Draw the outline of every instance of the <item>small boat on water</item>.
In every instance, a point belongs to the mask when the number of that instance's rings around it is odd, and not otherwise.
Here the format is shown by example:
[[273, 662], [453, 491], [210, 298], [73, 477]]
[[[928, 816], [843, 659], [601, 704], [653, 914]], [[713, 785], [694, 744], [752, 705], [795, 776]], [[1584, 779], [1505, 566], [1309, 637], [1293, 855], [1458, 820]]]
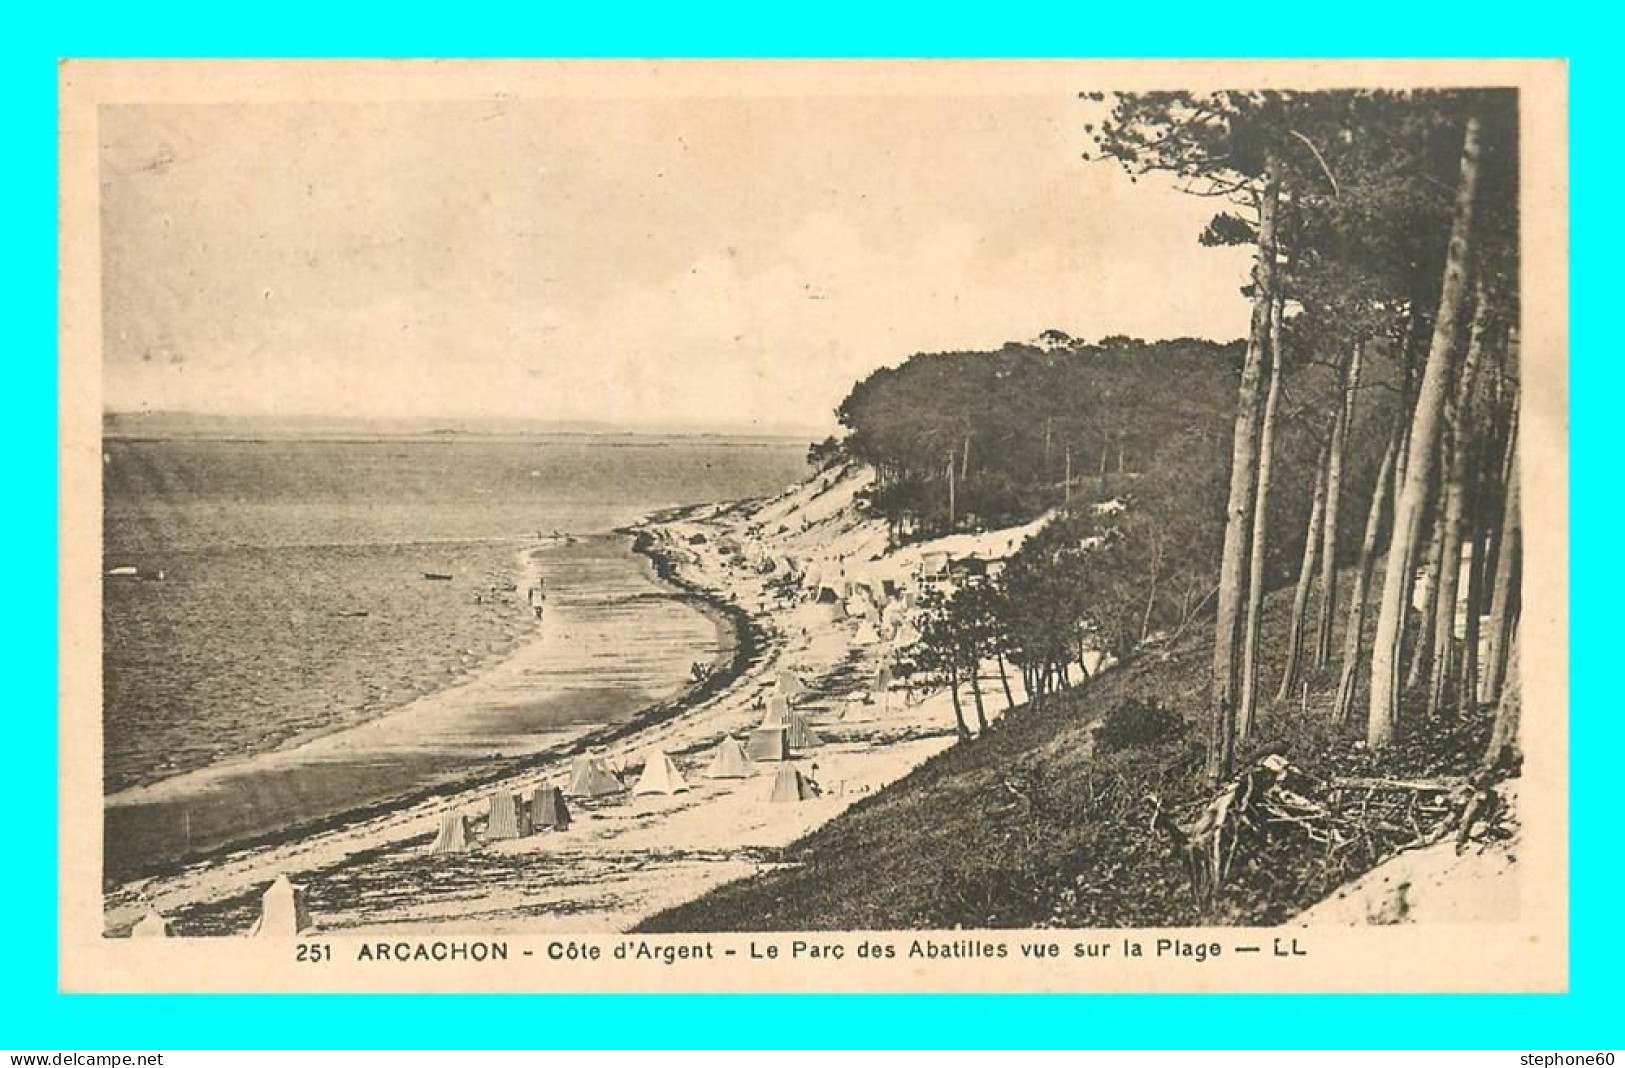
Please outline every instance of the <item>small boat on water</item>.
[[120, 566], [109, 569], [105, 573], [106, 577], [125, 578], [135, 578], [153, 581], [162, 581], [167, 577], [164, 569], [150, 570], [143, 570], [135, 566]]
[[437, 581], [449, 581], [454, 577], [448, 573], [424, 572], [423, 576], [426, 580]]

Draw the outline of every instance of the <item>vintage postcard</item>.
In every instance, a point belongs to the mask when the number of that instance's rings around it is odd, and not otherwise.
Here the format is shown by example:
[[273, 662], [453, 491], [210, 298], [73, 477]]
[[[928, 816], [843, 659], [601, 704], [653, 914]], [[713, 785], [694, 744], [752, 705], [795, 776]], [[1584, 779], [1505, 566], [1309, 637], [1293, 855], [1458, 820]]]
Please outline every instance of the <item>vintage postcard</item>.
[[64, 61], [61, 66], [61, 989], [76, 991], [1558, 991], [1567, 987], [1567, 69], [1559, 61]]

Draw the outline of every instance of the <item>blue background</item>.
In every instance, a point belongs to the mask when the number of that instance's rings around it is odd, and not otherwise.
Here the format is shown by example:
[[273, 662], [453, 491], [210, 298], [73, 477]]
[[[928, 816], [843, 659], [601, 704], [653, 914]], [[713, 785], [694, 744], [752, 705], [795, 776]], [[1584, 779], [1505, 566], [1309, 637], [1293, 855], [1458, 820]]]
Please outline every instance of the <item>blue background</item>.
[[[6, 544], [8, 609], [0, 614], [13, 669], [4, 786], [11, 803], [0, 888], [0, 1048], [215, 1048], [284, 1042], [307, 1047], [613, 1045], [1084, 1046], [1343, 1046], [1571, 1048], [1625, 1045], [1620, 973], [1621, 767], [1625, 702], [1605, 699], [1621, 583], [1605, 549], [1622, 509], [1601, 486], [1616, 439], [1607, 431], [1616, 392], [1602, 308], [1619, 301], [1603, 264], [1620, 250], [1620, 114], [1614, 29], [1560, 4], [1103, 4], [888, 7], [843, 3], [796, 8], [754, 4], [689, 10], [677, 3], [342, 6], [329, 2], [274, 5], [68, 3], [57, 13], [40, 3], [6, 13], [0, 51], [6, 136], [4, 256], [8, 403], [0, 431], [10, 441], [12, 520], [0, 526]], [[63, 996], [56, 994], [56, 514], [55, 59], [64, 56], [195, 56], [247, 56], [1476, 56], [1566, 56], [1571, 60], [1572, 436], [1572, 594], [1572, 974], [1567, 996], [867, 997], [577, 997]]]

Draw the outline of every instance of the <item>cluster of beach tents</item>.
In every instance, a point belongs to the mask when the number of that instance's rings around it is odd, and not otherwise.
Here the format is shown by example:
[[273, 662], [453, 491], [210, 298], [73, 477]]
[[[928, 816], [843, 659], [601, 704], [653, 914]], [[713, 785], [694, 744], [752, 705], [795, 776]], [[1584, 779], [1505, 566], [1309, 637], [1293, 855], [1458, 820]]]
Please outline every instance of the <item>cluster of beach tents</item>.
[[[710, 780], [751, 778], [758, 762], [782, 762], [767, 798], [770, 802], [801, 801], [818, 795], [816, 782], [788, 763], [796, 752], [825, 744], [807, 720], [805, 713], [791, 704], [807, 690], [793, 672], [782, 672], [763, 718], [743, 743], [730, 734], [721, 738], [709, 754], [699, 775]], [[602, 755], [584, 754], [573, 758], [568, 786], [538, 786], [529, 799], [502, 790], [489, 795], [489, 814], [482, 841], [486, 842], [522, 838], [546, 830], [565, 830], [572, 821], [566, 799], [589, 800], [625, 793], [629, 788], [622, 773]], [[690, 787], [677, 763], [662, 749], [650, 751], [639, 776], [629, 789], [634, 796], [688, 793]], [[470, 852], [478, 844], [464, 813], [450, 810], [442, 815], [439, 832], [429, 851], [432, 856]]]
[[[563, 830], [568, 828], [571, 818], [564, 792], [555, 786], [538, 786], [528, 798], [507, 791], [497, 791], [488, 798], [489, 811], [484, 838], [488, 842], [521, 838], [546, 830]], [[430, 849], [430, 855], [458, 854], [470, 851], [476, 845], [465, 815], [457, 811], [446, 811], [442, 816], [438, 834]]]

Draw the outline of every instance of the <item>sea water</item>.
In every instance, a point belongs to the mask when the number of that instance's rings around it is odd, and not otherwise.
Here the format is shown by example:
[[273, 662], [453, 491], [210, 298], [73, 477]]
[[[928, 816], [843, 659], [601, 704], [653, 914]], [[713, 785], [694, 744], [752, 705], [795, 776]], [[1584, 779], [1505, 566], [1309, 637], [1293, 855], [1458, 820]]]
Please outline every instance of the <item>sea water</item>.
[[802, 473], [802, 445], [709, 439], [522, 439], [449, 436], [388, 439], [109, 440], [104, 447], [104, 572], [135, 568], [139, 577], [109, 575], [103, 579], [104, 776], [108, 880], [160, 869], [191, 854], [286, 830], [477, 774], [492, 762], [534, 752], [597, 726], [622, 722], [685, 688], [691, 664], [725, 654], [732, 634], [661, 584], [615, 529], [657, 508], [774, 492]]

